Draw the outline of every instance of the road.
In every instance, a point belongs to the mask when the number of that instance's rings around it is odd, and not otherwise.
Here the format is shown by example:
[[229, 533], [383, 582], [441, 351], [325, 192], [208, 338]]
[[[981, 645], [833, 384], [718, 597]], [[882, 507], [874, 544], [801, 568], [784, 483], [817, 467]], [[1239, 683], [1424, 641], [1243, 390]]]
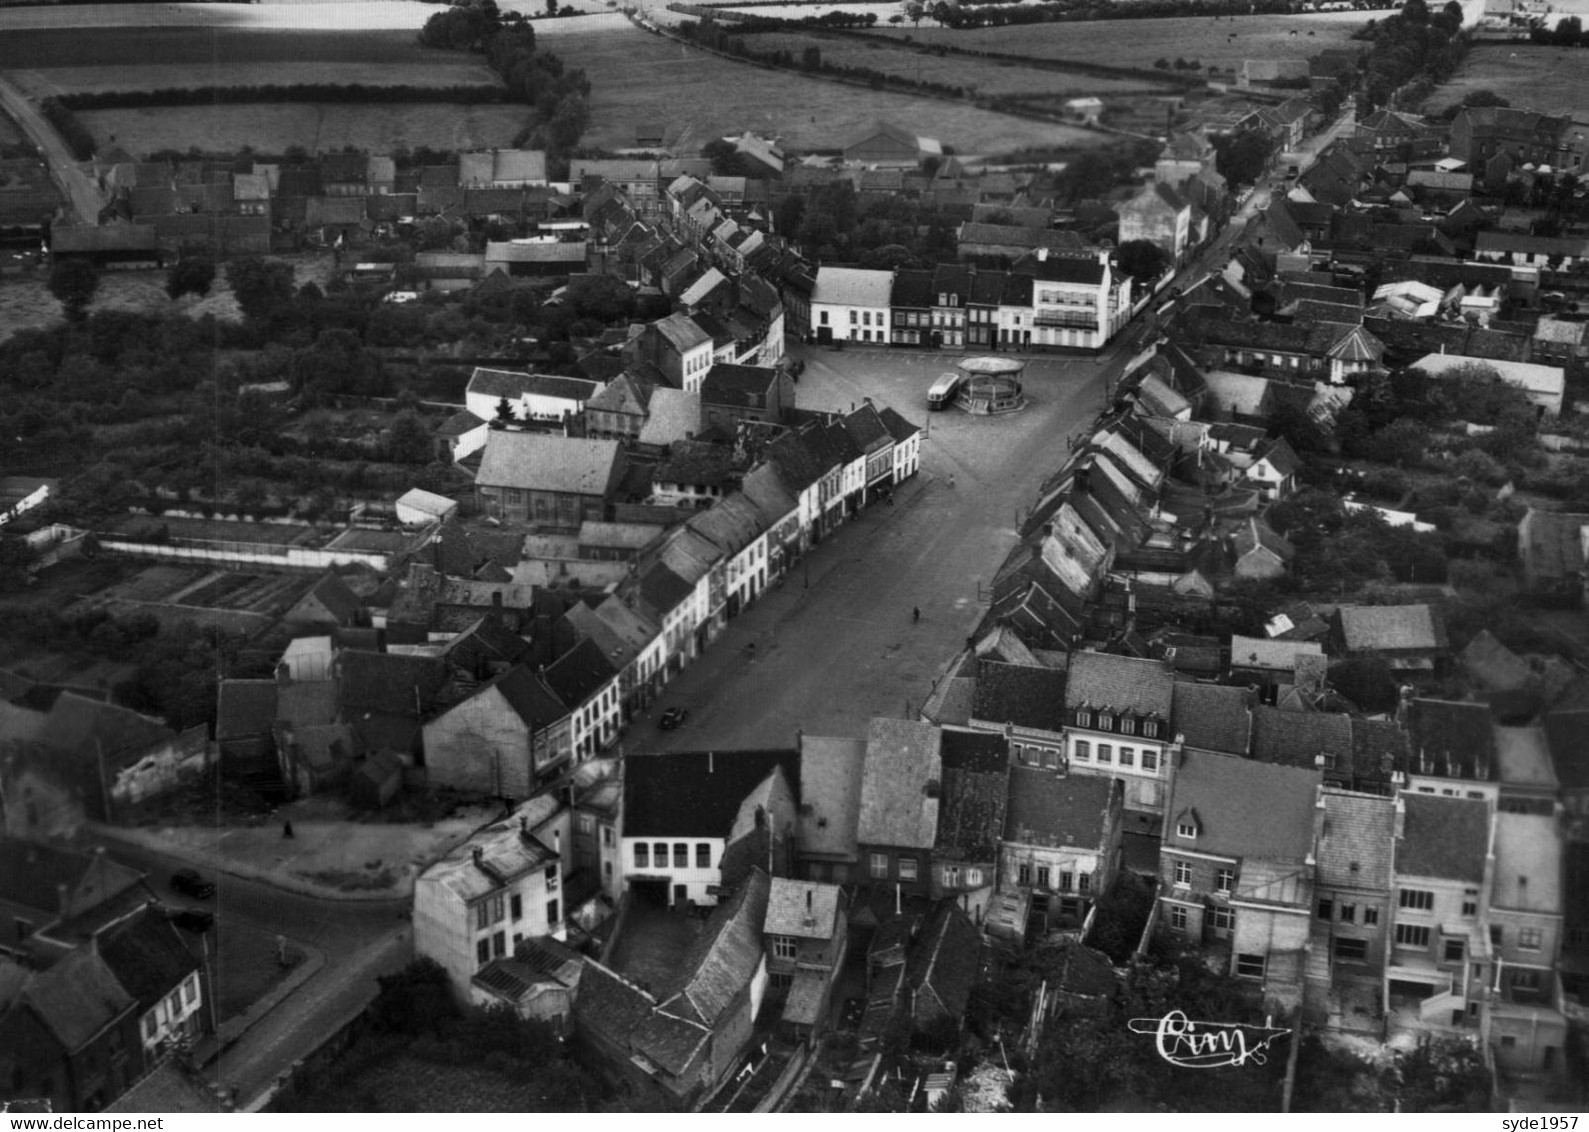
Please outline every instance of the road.
[[65, 142], [33, 103], [4, 76], [0, 74], [0, 105], [38, 148], [49, 167], [53, 179], [67, 202], [72, 221], [79, 224], [97, 224], [104, 199], [93, 179], [85, 172]]
[[[213, 902], [186, 901], [173, 897], [169, 889], [170, 873], [186, 864], [180, 860], [119, 842], [107, 843], [107, 852], [115, 859], [146, 872], [150, 884], [165, 902], [208, 908], [223, 917], [236, 918], [268, 934], [287, 933], [291, 941], [314, 948], [325, 956], [324, 966], [243, 1034], [240, 1040], [205, 1070], [219, 1085], [237, 1088], [240, 1109], [268, 1090], [277, 1077], [365, 1007], [377, 991], [375, 977], [401, 968], [413, 956], [405, 899], [385, 901], [344, 901], [304, 896], [230, 874], [215, 876], [219, 889]], [[218, 966], [228, 962], [223, 952], [214, 957]]]

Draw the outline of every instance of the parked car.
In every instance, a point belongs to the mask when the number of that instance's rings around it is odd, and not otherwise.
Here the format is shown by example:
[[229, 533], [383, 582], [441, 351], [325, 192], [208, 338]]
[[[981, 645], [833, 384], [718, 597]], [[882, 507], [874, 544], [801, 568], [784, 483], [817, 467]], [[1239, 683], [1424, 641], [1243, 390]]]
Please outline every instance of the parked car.
[[202, 909], [186, 908], [177, 910], [171, 910], [169, 918], [177, 927], [195, 934], [205, 934], [215, 925], [215, 914]]
[[683, 707], [670, 707], [663, 712], [659, 720], [659, 727], [663, 730], [673, 730], [682, 725], [688, 717], [688, 709]]
[[213, 896], [216, 890], [215, 884], [203, 878], [195, 869], [184, 869], [173, 873], [170, 884], [173, 890], [196, 899], [208, 899]]

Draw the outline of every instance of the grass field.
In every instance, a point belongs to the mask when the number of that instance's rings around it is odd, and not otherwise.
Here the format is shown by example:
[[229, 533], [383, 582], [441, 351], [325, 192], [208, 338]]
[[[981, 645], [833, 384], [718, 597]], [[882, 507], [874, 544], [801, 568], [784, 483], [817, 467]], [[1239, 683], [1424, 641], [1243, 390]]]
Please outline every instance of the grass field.
[[158, 107], [79, 112], [79, 117], [101, 145], [116, 144], [139, 156], [162, 150], [185, 151], [194, 146], [213, 152], [235, 151], [248, 144], [260, 152], [279, 153], [294, 145], [325, 152], [351, 147], [385, 153], [401, 148], [474, 149], [509, 146], [531, 111], [517, 105], [389, 104], [374, 105], [305, 103], [301, 104], [246, 104], [211, 107]]
[[[1128, 92], [1139, 93], [1156, 89], [1146, 81], [1114, 80], [957, 56], [938, 56], [915, 44], [898, 49], [877, 38], [863, 42], [849, 37], [802, 33], [768, 33], [747, 37], [747, 41], [755, 50], [789, 50], [797, 59], [808, 45], [819, 47], [824, 62], [845, 66], [860, 66], [911, 79], [967, 87], [982, 95], [1039, 95], [1072, 96], [1085, 94], [1103, 97]], [[1177, 88], [1167, 85], [1158, 89], [1172, 94]]]
[[635, 125], [659, 121], [676, 149], [691, 150], [713, 137], [750, 128], [780, 134], [787, 145], [799, 148], [836, 148], [878, 118], [939, 139], [962, 154], [993, 155], [1030, 145], [1090, 147], [1110, 140], [1095, 133], [1013, 118], [950, 103], [820, 81], [785, 72], [757, 68], [713, 56], [636, 29], [616, 29], [608, 32], [560, 35], [553, 46], [568, 66], [583, 68], [591, 81], [592, 125], [583, 138], [586, 145], [609, 147], [632, 146]]
[[1522, 44], [1506, 44], [1470, 50], [1454, 77], [1439, 88], [1423, 107], [1425, 112], [1434, 113], [1461, 101], [1464, 96], [1478, 90], [1491, 90], [1518, 106], [1549, 114], [1581, 112], [1589, 102], [1589, 51], [1533, 46]]
[[1321, 13], [1301, 15], [1259, 15], [1228, 19], [1192, 18], [1062, 22], [957, 31], [930, 26], [925, 20], [921, 27], [879, 27], [878, 33], [900, 38], [908, 36], [918, 43], [992, 50], [1047, 59], [1072, 59], [1115, 66], [1150, 67], [1158, 58], [1183, 58], [1223, 68], [1238, 66], [1245, 59], [1305, 58], [1328, 47], [1348, 45], [1351, 33], [1366, 23], [1366, 17], [1352, 13]]

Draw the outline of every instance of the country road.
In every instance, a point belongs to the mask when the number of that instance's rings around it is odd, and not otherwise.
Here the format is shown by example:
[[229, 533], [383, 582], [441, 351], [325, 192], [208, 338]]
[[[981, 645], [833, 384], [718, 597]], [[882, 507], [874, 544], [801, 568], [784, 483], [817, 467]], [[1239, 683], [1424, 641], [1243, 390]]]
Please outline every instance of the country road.
[[66, 199], [71, 220], [79, 224], [97, 224], [104, 199], [93, 179], [83, 169], [65, 142], [34, 104], [4, 76], [0, 74], [0, 105], [38, 148], [49, 167], [52, 178]]

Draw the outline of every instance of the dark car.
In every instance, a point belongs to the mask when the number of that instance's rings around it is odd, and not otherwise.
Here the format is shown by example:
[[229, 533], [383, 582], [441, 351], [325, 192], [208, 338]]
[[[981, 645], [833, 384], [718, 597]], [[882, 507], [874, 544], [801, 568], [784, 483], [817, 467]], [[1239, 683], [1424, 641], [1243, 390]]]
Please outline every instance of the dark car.
[[193, 934], [203, 934], [207, 932], [214, 926], [215, 918], [213, 913], [200, 909], [187, 908], [173, 911], [170, 915], [170, 920], [178, 927]]
[[197, 899], [209, 899], [216, 891], [215, 884], [205, 879], [195, 870], [185, 869], [173, 873], [171, 880], [171, 888], [175, 891]]
[[860, 997], [850, 997], [845, 1000], [842, 1011], [842, 1024], [845, 1029], [859, 1029], [865, 1013], [865, 1000]]
[[663, 712], [659, 720], [659, 727], [663, 730], [673, 730], [682, 725], [688, 717], [688, 710], [683, 707], [670, 707]]

